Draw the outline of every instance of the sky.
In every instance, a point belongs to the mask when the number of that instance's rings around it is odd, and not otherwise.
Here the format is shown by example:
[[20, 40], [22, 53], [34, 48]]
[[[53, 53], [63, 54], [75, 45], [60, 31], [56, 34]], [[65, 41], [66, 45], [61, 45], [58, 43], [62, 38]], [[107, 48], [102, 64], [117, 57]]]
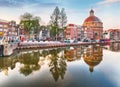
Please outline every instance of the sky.
[[89, 12], [92, 8], [94, 11], [96, 16], [103, 22], [103, 26], [105, 30], [109, 29], [113, 29], [115, 28], [120, 29], [120, 0], [0, 0], [0, 19], [6, 20], [10, 21], [13, 20], [17, 21], [18, 24], [20, 20], [20, 15], [22, 15], [26, 12], [30, 13], [34, 16], [39, 16], [41, 19], [41, 24], [43, 25], [47, 25], [50, 20], [50, 16], [53, 12], [53, 11], [57, 5], [61, 11], [62, 8], [64, 8], [67, 16], [67, 20], [68, 20], [67, 24], [71, 23], [79, 25], [82, 25], [84, 21], [89, 15]]

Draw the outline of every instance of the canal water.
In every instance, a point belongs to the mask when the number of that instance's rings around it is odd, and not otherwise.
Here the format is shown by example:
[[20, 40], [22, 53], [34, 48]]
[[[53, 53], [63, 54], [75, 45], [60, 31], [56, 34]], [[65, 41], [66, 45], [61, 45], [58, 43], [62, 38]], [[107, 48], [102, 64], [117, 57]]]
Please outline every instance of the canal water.
[[3, 57], [5, 58], [0, 57], [0, 87], [120, 87], [120, 43], [115, 43], [110, 45], [102, 46], [97, 45], [81, 46], [70, 47], [58, 48], [47, 49], [37, 50], [25, 50], [17, 51], [10, 57]]

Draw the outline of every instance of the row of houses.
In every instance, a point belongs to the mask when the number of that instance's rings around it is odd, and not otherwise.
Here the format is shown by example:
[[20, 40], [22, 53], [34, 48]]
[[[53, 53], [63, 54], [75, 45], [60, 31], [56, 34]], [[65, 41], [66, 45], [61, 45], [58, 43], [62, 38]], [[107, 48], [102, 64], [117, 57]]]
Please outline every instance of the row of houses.
[[18, 35], [18, 27], [16, 26], [18, 26], [15, 21], [8, 21], [0, 19], [0, 43], [4, 42], [3, 43], [5, 42], [12, 41], [16, 39]]
[[[96, 39], [94, 37], [96, 36], [92, 33], [95, 31], [91, 28], [87, 28], [87, 29], [83, 26], [73, 24], [69, 24], [65, 30], [64, 31], [65, 35], [65, 39], [69, 39], [73, 40], [78, 39], [76, 40], [80, 41], [86, 38], [90, 40], [91, 39]], [[101, 39], [108, 40], [120, 40], [120, 29], [110, 29], [103, 31], [103, 33], [101, 33]], [[100, 38], [99, 39], [100, 41]]]
[[0, 18], [0, 34], [3, 35], [1, 34], [13, 35], [17, 35], [17, 25], [15, 21], [11, 21], [1, 20]]
[[120, 29], [108, 29], [110, 30], [105, 30], [103, 34], [103, 38], [105, 39], [116, 40], [120, 40]]
[[68, 25], [64, 31], [64, 39], [76, 40], [80, 40], [79, 41], [83, 39], [85, 37], [84, 34], [85, 36], [84, 31], [84, 27], [83, 27], [79, 25], [72, 24], [68, 24]]
[[90, 14], [89, 17], [86, 18], [81, 26], [76, 25], [72, 24], [69, 24], [65, 30], [65, 38], [68, 39], [68, 38], [71, 39], [76, 39], [82, 41], [80, 40], [86, 39], [86, 41], [94, 40], [97, 41], [98, 39], [98, 41], [104, 37], [102, 37], [103, 31], [103, 24], [101, 20], [97, 17], [94, 15], [94, 11], [91, 9], [89, 13]]
[[90, 41], [92, 40], [97, 41], [99, 41], [103, 39], [116, 40], [120, 40], [120, 29], [109, 29], [104, 31], [103, 28], [103, 23], [99, 18], [94, 15], [94, 12], [91, 8], [89, 17], [86, 18], [81, 26], [79, 25], [80, 26], [73, 24], [69, 24], [65, 30], [64, 29], [65, 33], [65, 37], [63, 38], [68, 39], [74, 40], [76, 39], [82, 41], [80, 40], [86, 39]]
[[[39, 33], [36, 37], [33, 33], [32, 37], [33, 36], [32, 38], [35, 38], [41, 40], [45, 40], [49, 38], [50, 39], [52, 38], [54, 40], [67, 40], [65, 39], [76, 40], [81, 41], [83, 40], [92, 41], [90, 40], [99, 41], [102, 39], [119, 40], [120, 40], [120, 29], [111, 29], [104, 31], [103, 30], [103, 23], [99, 18], [94, 15], [94, 10], [91, 9], [89, 13], [89, 15], [84, 21], [82, 25], [70, 24], [69, 23], [65, 29], [64, 29], [62, 33], [60, 33], [54, 37], [51, 36], [51, 34], [50, 29], [46, 29], [44, 26], [42, 30], [41, 29]], [[10, 39], [16, 38], [16, 36], [18, 36], [23, 35], [27, 37], [27, 36], [24, 29], [21, 28], [19, 24], [18, 26], [15, 21], [9, 21], [1, 20], [0, 18], [0, 36], [6, 35], [10, 37], [12, 38]]]

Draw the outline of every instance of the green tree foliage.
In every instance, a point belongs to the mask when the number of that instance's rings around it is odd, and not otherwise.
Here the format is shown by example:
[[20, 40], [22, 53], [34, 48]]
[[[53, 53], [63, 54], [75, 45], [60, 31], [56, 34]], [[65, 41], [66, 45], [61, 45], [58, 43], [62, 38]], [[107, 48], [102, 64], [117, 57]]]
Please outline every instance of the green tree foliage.
[[60, 13], [60, 27], [61, 25], [60, 33], [61, 33], [63, 37], [62, 40], [64, 40], [64, 30], [66, 26], [67, 22], [67, 18], [66, 13], [64, 8], [63, 7]]
[[59, 26], [60, 15], [60, 11], [58, 7], [56, 7], [53, 12], [50, 18], [51, 20], [50, 19], [51, 29], [51, 33], [53, 36], [58, 34]]
[[67, 23], [67, 18], [66, 13], [64, 8], [63, 7], [60, 13], [60, 23], [62, 30], [64, 28]]
[[22, 16], [21, 14], [21, 20], [31, 20], [33, 16], [32, 14], [26, 12], [26, 14], [25, 12]]
[[36, 15], [33, 19], [34, 30], [34, 34], [35, 33], [39, 32], [40, 26], [39, 21], [40, 23], [41, 18], [37, 16]]
[[50, 22], [51, 26], [51, 31], [50, 32], [52, 37], [56, 36], [57, 35], [62, 32], [63, 34], [63, 29], [67, 23], [67, 17], [65, 11], [65, 10], [66, 9], [62, 8], [61, 12], [58, 7], [56, 7], [53, 12], [53, 13], [50, 18], [51, 18]]
[[59, 27], [59, 23], [60, 15], [60, 11], [58, 7], [57, 6], [54, 10], [52, 15], [51, 16], [51, 24], [52, 26], [56, 26]]
[[[39, 21], [40, 23], [40, 17], [36, 16], [37, 17], [33, 17], [33, 15], [29, 13], [23, 13], [25, 14], [21, 15], [20, 25], [21, 25], [24, 30], [25, 28], [26, 34], [30, 35], [33, 31], [33, 34], [37, 33], [40, 27]], [[30, 36], [29, 37], [30, 39]]]

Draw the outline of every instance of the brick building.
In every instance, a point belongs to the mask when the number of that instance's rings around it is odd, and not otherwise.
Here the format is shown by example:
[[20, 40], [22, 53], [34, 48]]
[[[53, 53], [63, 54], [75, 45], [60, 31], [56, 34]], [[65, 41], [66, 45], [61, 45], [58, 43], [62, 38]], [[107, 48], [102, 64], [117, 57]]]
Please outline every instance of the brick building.
[[103, 39], [118, 40], [120, 40], [120, 29], [110, 29], [105, 31], [104, 31], [103, 35]]
[[85, 26], [86, 35], [87, 33], [87, 38], [90, 39], [99, 40], [103, 38], [102, 36], [103, 32], [103, 24], [101, 20], [97, 17], [94, 15], [94, 12], [91, 8], [90, 12], [90, 16], [87, 18], [85, 20], [83, 24], [84, 28]]
[[77, 26], [74, 24], [69, 24], [65, 30], [64, 29], [65, 33], [65, 39], [69, 39], [74, 40], [78, 37], [77, 34], [77, 30], [78, 32]]

